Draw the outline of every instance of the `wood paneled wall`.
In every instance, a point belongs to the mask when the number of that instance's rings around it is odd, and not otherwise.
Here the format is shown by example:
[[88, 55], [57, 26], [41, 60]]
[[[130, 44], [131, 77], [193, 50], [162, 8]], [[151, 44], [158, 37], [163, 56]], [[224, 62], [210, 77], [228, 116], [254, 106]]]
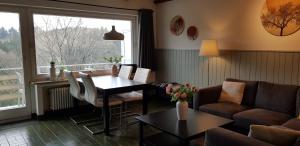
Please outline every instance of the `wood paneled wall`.
[[300, 85], [300, 53], [270, 52], [222, 52], [222, 55], [218, 57], [198, 57], [198, 50], [185, 50], [163, 49], [156, 49], [157, 73], [157, 81], [177, 82], [182, 83], [189, 82], [195, 85], [202, 87], [210, 86], [220, 84], [227, 78], [233, 78], [247, 80], [255, 80], [266, 81], [275, 83]]

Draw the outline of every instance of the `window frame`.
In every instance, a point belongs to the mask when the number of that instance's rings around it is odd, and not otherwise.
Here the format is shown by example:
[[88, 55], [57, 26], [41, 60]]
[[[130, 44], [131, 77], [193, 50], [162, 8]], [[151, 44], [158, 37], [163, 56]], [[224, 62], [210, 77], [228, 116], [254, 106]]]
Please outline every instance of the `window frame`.
[[98, 19], [102, 19], [123, 20], [130, 21], [131, 23], [131, 38], [132, 36], [131, 42], [132, 46], [131, 51], [131, 59], [132, 63], [136, 64], [138, 59], [138, 30], [138, 26], [137, 22], [138, 16], [133, 14], [128, 14], [108, 13], [100, 11], [92, 11], [72, 10], [51, 9], [39, 8], [33, 8], [29, 9], [29, 23], [30, 28], [29, 29], [30, 37], [29, 37], [31, 44], [31, 53], [29, 53], [33, 56], [31, 60], [31, 67], [33, 74], [33, 76], [34, 80], [38, 80], [41, 78], [37, 71], [36, 49], [35, 42], [34, 25], [34, 21], [33, 14], [48, 15], [66, 16], [77, 17], [91, 18]]
[[0, 114], [2, 117], [0, 119], [0, 123], [4, 123], [7, 121], [13, 121], [13, 119], [25, 119], [29, 118], [32, 112], [32, 103], [30, 87], [30, 78], [32, 73], [30, 69], [25, 67], [31, 65], [31, 61], [29, 57], [27, 56], [30, 56], [30, 52], [25, 50], [30, 50], [29, 44], [29, 40], [31, 40], [26, 36], [29, 32], [29, 30], [27, 30], [28, 26], [28, 21], [29, 21], [27, 16], [26, 13], [27, 12], [25, 8], [14, 6], [8, 6], [0, 5], [0, 12], [17, 13], [19, 16], [19, 24], [21, 40], [20, 40], [21, 45], [22, 59], [23, 75], [24, 83], [24, 89], [25, 93], [22, 93], [25, 95], [26, 105], [25, 107], [9, 108], [6, 110], [2, 110], [1, 109]]

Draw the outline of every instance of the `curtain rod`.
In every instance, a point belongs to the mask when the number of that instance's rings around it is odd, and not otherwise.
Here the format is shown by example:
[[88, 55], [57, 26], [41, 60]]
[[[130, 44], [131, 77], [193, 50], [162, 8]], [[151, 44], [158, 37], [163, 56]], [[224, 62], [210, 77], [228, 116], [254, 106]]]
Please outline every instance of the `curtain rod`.
[[138, 11], [138, 9], [134, 9], [124, 8], [116, 7], [106, 6], [93, 4], [89, 4], [77, 2], [72, 2], [61, 0], [48, 0], [48, 1], [63, 2], [63, 3], [76, 4], [90, 6], [101, 7], [105, 8], [109, 8], [123, 10]]

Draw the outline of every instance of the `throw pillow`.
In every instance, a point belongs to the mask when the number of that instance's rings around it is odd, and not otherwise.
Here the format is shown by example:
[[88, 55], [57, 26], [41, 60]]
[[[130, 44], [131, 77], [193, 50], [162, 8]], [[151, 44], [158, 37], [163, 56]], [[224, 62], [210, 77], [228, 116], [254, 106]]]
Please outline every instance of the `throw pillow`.
[[255, 125], [251, 125], [250, 128], [249, 134], [248, 136], [274, 145], [288, 145], [293, 146], [296, 141], [299, 136], [300, 138], [300, 131], [298, 131], [294, 130], [279, 126], [273, 126]]
[[234, 82], [224, 81], [222, 87], [221, 96], [220, 94], [219, 102], [229, 102], [239, 104], [241, 104], [243, 97], [244, 91], [246, 84], [241, 82]]

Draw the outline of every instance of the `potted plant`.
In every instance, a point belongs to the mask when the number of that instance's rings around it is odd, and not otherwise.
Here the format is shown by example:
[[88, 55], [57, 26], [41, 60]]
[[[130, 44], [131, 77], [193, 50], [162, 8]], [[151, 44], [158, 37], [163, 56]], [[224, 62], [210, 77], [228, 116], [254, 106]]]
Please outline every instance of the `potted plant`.
[[104, 60], [112, 64], [113, 64], [112, 67], [112, 74], [113, 76], [117, 76], [118, 75], [118, 71], [117, 64], [119, 64], [122, 60], [123, 56], [115, 56], [113, 57], [104, 57]]
[[192, 86], [189, 84], [182, 85], [180, 86], [175, 86], [174, 88], [172, 84], [168, 84], [168, 85], [166, 88], [166, 93], [170, 95], [171, 97], [171, 102], [176, 102], [177, 116], [179, 121], [180, 120], [187, 120], [188, 110], [188, 101], [192, 100], [195, 92], [196, 94], [198, 91], [198, 89], [196, 87]]

